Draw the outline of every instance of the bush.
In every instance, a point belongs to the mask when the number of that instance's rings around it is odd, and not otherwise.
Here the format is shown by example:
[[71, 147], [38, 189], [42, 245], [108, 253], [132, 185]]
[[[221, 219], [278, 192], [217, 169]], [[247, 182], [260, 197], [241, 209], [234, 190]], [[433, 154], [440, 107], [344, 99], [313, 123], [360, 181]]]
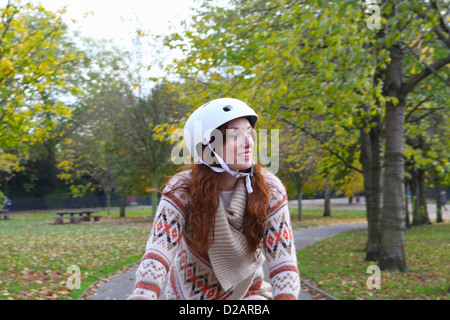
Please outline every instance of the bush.
[[0, 190], [0, 208], [3, 209], [6, 203], [7, 198], [6, 197]]

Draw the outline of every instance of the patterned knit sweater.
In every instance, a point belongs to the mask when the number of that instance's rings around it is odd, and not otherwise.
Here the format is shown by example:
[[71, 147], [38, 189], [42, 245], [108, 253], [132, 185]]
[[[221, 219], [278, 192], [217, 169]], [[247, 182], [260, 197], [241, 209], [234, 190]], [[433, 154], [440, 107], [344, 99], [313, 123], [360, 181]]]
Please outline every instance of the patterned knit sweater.
[[[264, 238], [261, 245], [269, 270], [270, 284], [264, 281], [264, 275], [261, 263], [253, 264], [252, 274], [246, 285], [235, 284], [225, 289], [218, 276], [220, 271], [221, 275], [236, 267], [244, 272], [249, 270], [238, 265], [240, 260], [229, 256], [223, 260], [223, 265], [218, 262], [213, 266], [212, 259], [212, 254], [198, 252], [193, 248], [189, 234], [189, 227], [186, 223], [189, 205], [189, 200], [183, 189], [172, 190], [172, 186], [177, 186], [183, 183], [183, 178], [189, 172], [183, 172], [174, 177], [163, 192], [150, 236], [146, 246], [146, 250], [136, 274], [136, 282], [132, 293], [128, 299], [143, 299], [156, 300], [163, 294], [162, 298], [170, 300], [220, 300], [247, 299], [257, 299], [296, 300], [300, 290], [300, 281], [292, 232], [285, 188], [277, 177], [271, 174], [264, 175], [270, 191], [268, 214], [265, 224]], [[233, 221], [235, 217], [233, 210], [238, 211], [241, 205], [245, 206], [246, 194], [244, 183], [241, 178], [233, 194], [230, 206], [226, 211], [229, 220], [229, 229], [239, 230], [239, 221]], [[221, 230], [215, 228], [215, 239], [221, 237]], [[162, 290], [167, 274], [169, 278], [164, 293]], [[243, 287], [245, 291], [240, 295], [236, 295]], [[255, 260], [262, 258], [262, 253]]]

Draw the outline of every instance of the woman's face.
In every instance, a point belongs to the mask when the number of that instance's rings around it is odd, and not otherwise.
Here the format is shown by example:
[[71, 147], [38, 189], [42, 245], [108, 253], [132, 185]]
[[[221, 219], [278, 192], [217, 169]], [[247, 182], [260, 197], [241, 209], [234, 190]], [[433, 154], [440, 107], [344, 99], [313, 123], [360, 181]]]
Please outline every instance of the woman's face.
[[223, 151], [222, 153], [218, 152], [221, 157], [232, 171], [243, 171], [249, 169], [253, 163], [253, 150], [255, 144], [253, 134], [253, 130], [247, 118], [239, 118], [228, 122], [225, 126], [225, 135]]

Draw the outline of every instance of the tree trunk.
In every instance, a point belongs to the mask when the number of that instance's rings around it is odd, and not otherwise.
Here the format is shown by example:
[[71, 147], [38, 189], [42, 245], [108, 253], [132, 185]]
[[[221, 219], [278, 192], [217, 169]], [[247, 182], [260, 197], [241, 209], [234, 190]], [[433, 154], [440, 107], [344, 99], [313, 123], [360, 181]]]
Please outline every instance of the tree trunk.
[[107, 203], [106, 202], [107, 208], [107, 214], [110, 215], [110, 204], [111, 192], [109, 191], [104, 192], [106, 193], [106, 197]]
[[440, 200], [441, 195], [441, 191], [439, 178], [437, 174], [435, 173], [434, 172], [433, 176], [435, 191], [436, 211], [436, 222], [439, 223], [443, 222], [442, 213], [441, 198]]
[[408, 181], [406, 178], [404, 183], [405, 187], [405, 222], [406, 228], [409, 229], [411, 228], [409, 213], [409, 196], [407, 191], [408, 189]]
[[158, 193], [155, 191], [151, 193], [151, 213], [153, 220], [156, 216], [158, 203]]
[[369, 133], [365, 132], [364, 127], [361, 130], [361, 152], [360, 161], [362, 165], [362, 169], [363, 173], [366, 205], [366, 210], [368, 225], [368, 238], [366, 246], [366, 261], [377, 261], [379, 248], [380, 236], [381, 201], [382, 192], [381, 191], [381, 150], [382, 142], [380, 130], [377, 128], [371, 128]]
[[298, 221], [302, 221], [302, 186], [300, 183], [297, 190], [298, 208]]
[[324, 217], [328, 217], [331, 216], [330, 196], [331, 191], [329, 185], [326, 185], [325, 190], [324, 208], [324, 212], [323, 215]]
[[383, 92], [384, 96], [397, 98], [397, 105], [392, 101], [386, 102], [385, 139], [385, 169], [383, 185], [383, 202], [381, 222], [381, 248], [379, 258], [379, 267], [383, 270], [398, 270], [403, 272], [407, 271], [406, 260], [404, 250], [405, 217], [404, 196], [404, 139], [405, 97], [402, 92], [403, 78], [403, 66], [404, 52], [400, 45], [397, 44], [392, 47], [390, 51], [391, 60], [386, 70], [386, 75]]
[[417, 178], [417, 174], [414, 170], [411, 173], [410, 185], [411, 195], [412, 211], [412, 215], [413, 219], [412, 224], [413, 226], [420, 225], [420, 221], [419, 202], [418, 196], [417, 189], [418, 191], [417, 183], [418, 179]]
[[120, 208], [120, 212], [119, 216], [124, 218], [126, 214], [126, 196], [122, 194], [121, 197]]
[[425, 172], [423, 169], [419, 169], [418, 172], [419, 195], [419, 205], [420, 221], [421, 225], [428, 224], [430, 223], [429, 216], [428, 218], [428, 213], [426, 199], [425, 177]]
[[[151, 195], [151, 200], [152, 214], [153, 220], [156, 216], [159, 202], [159, 194], [157, 191], [153, 191]], [[159, 190], [160, 187], [159, 182], [160, 180], [158, 175], [157, 174], [154, 174], [153, 178], [152, 176], [152, 188], [155, 190]]]

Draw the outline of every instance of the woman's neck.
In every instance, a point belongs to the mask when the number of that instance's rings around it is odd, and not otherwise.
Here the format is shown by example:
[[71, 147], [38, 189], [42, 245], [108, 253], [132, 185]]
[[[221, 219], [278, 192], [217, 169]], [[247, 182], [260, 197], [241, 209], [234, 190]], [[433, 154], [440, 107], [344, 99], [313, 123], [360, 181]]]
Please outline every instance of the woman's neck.
[[238, 181], [239, 180], [233, 177], [233, 176], [226, 172], [222, 172], [224, 173], [220, 173], [220, 177], [223, 189], [223, 191], [233, 191], [235, 188]]

